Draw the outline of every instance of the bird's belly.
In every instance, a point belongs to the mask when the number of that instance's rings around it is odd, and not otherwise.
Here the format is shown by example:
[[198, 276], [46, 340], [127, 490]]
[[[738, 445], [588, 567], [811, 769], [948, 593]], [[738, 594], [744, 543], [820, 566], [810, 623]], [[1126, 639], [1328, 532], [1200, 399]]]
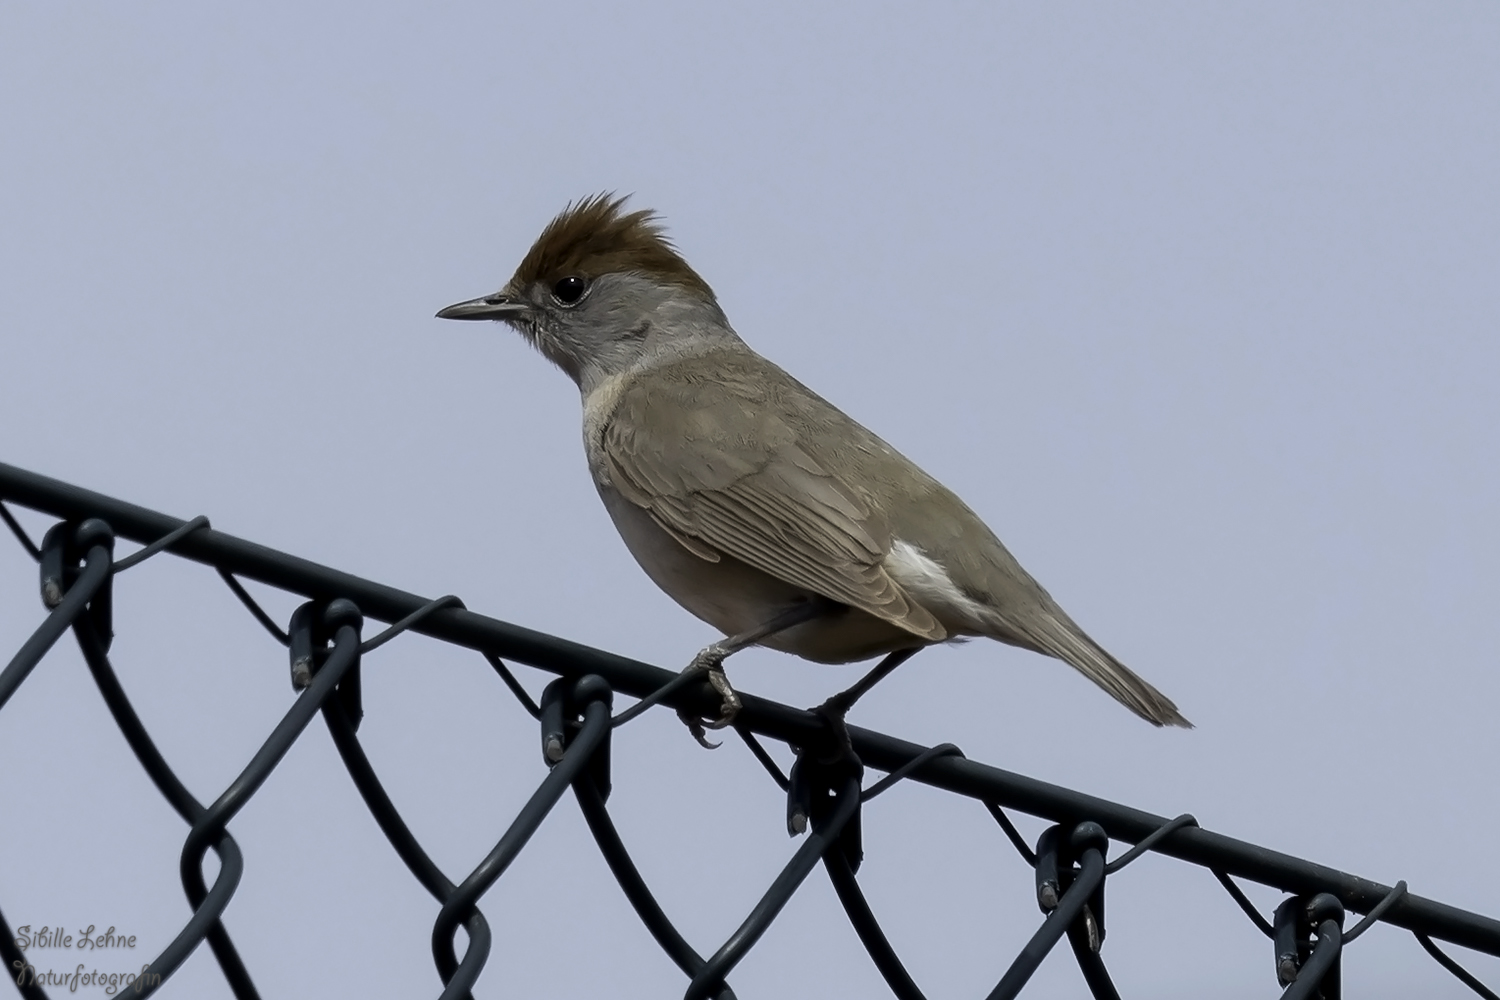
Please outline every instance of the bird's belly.
[[[692, 553], [656, 523], [649, 513], [633, 504], [608, 487], [600, 488], [601, 497], [627, 548], [656, 585], [694, 615], [729, 636], [757, 627], [795, 604], [819, 597], [811, 592], [788, 583], [722, 553], [715, 563]], [[919, 637], [862, 611], [839, 605], [833, 612], [766, 638], [759, 644], [822, 663], [848, 663], [898, 649], [925, 644]]]

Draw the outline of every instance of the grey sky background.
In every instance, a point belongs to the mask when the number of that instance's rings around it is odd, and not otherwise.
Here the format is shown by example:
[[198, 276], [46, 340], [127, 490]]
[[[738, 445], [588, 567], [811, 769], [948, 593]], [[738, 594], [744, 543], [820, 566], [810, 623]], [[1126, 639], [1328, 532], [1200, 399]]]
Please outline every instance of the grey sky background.
[[[1171, 816], [1189, 810], [1207, 827], [1489, 914], [1499, 913], [1495, 612], [1500, 605], [1500, 404], [1494, 391], [1500, 311], [1500, 8], [1492, 4], [1012, 4], [498, 5], [459, 2], [421, 5], [8, 5], [0, 19], [0, 459], [423, 594], [459, 593], [473, 610], [675, 668], [715, 635], [653, 588], [618, 540], [587, 479], [573, 386], [504, 328], [433, 320], [437, 307], [498, 288], [548, 219], [574, 198], [613, 189], [659, 211], [744, 338], [956, 489], [1088, 630], [1176, 700], [1197, 730], [1156, 732], [1059, 663], [983, 641], [924, 652], [858, 706], [854, 722]], [[176, 863], [186, 829], [150, 787], [65, 640], [0, 714], [0, 906], [12, 925], [117, 926], [142, 944], [109, 967], [139, 968], [187, 919]], [[317, 722], [233, 825], [248, 868], [225, 920], [265, 997], [437, 995], [428, 937], [437, 909], [377, 832]], [[533, 725], [478, 657], [406, 636], [366, 659], [364, 741], [389, 790], [437, 861], [457, 879], [483, 856], [543, 775]], [[285, 657], [208, 570], [159, 557], [118, 580], [114, 660], [140, 713], [187, 785], [208, 802], [238, 773], [290, 702]], [[613, 813], [647, 880], [698, 951], [710, 954], [738, 925], [789, 855], [780, 794], [738, 742], [703, 753], [669, 712], [655, 711], [615, 735]], [[867, 807], [862, 885], [915, 978], [934, 999], [987, 993], [1039, 920], [1027, 870], [980, 806], [908, 783]], [[639, 925], [567, 799], [482, 904], [497, 938], [479, 996], [678, 996], [686, 982]], [[1106, 959], [1125, 996], [1274, 996], [1271, 949], [1205, 872], [1150, 856], [1110, 881]], [[887, 995], [818, 871], [731, 979], [741, 997]], [[1350, 996], [1468, 996], [1403, 933], [1382, 926], [1351, 947], [1343, 966]], [[815, 704], [857, 674], [754, 650], [731, 661], [739, 688], [796, 704]], [[14, 651], [42, 617], [31, 560], [0, 538], [0, 650]], [[199, 949], [163, 996], [228, 996], [208, 949]], [[1059, 952], [1035, 978], [1028, 997], [1080, 996], [1077, 968]], [[1500, 961], [1458, 952], [1493, 987]], [[283, 621], [296, 602], [256, 590]], [[1251, 887], [1267, 913], [1279, 894]]]

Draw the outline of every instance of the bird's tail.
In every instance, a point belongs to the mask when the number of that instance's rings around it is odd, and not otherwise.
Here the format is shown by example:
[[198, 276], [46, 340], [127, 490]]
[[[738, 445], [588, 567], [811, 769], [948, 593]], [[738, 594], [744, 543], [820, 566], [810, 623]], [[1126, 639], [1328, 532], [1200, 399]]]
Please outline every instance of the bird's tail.
[[1192, 728], [1192, 724], [1178, 710], [1172, 700], [1116, 659], [1085, 633], [1060, 610], [1042, 608], [1025, 623], [1008, 622], [1009, 630], [1020, 631], [1037, 650], [1070, 664], [1136, 714], [1155, 725]]

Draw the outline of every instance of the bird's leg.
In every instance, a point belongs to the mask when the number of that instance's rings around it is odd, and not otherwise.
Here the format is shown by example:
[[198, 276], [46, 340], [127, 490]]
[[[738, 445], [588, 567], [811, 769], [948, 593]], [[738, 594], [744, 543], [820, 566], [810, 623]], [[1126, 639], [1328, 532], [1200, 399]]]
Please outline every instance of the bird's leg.
[[923, 647], [912, 647], [891, 652], [854, 685], [832, 696], [812, 711], [828, 723], [837, 748], [831, 759], [836, 760], [853, 754], [852, 743], [847, 729], [846, 716], [856, 701]]
[[827, 602], [816, 598], [794, 604], [760, 625], [722, 640], [700, 650], [682, 674], [705, 672], [709, 682], [722, 698], [719, 718], [705, 721], [687, 710], [679, 710], [678, 714], [698, 742], [706, 748], [713, 749], [720, 745], [707, 741], [705, 729], [723, 729], [732, 724], [741, 706], [740, 699], [731, 686], [723, 669], [723, 661], [730, 655], [771, 636], [821, 616], [828, 611]]

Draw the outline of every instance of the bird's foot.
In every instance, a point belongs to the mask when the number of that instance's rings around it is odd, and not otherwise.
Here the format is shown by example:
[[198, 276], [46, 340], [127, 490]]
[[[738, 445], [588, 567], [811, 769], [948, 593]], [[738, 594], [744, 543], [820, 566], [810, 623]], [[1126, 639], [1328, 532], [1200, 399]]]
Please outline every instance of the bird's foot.
[[[847, 713], [857, 701], [899, 666], [918, 652], [921, 646], [891, 651], [871, 670], [852, 686], [830, 697], [821, 705], [809, 710], [826, 722], [832, 746], [829, 753], [818, 758], [824, 764], [855, 757], [846, 721]], [[826, 742], [819, 749], [830, 749]]]
[[720, 715], [714, 719], [704, 719], [691, 712], [679, 710], [678, 715], [700, 745], [708, 749], [717, 749], [721, 744], [707, 740], [706, 729], [718, 730], [732, 725], [742, 705], [741, 700], [730, 684], [721, 663], [733, 650], [728, 648], [722, 643], [716, 643], [701, 650], [683, 673], [704, 672], [710, 684], [721, 696]]
[[809, 710], [824, 721], [828, 728], [830, 742], [822, 745], [818, 749], [826, 751], [817, 758], [821, 763], [832, 763], [855, 756], [846, 720], [846, 716], [855, 699], [849, 697], [849, 690], [834, 695], [820, 705]]

